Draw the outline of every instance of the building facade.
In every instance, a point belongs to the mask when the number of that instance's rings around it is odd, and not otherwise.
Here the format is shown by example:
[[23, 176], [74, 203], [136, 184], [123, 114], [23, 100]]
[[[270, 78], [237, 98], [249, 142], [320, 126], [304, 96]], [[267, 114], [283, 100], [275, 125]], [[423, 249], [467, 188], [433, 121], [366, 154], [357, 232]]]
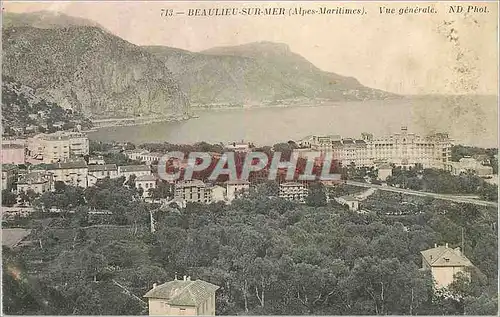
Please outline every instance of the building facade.
[[183, 200], [187, 202], [210, 203], [212, 202], [212, 196], [211, 187], [199, 180], [190, 180], [188, 181], [180, 181], [175, 184], [174, 198]]
[[64, 161], [74, 156], [83, 156], [89, 154], [89, 141], [85, 133], [75, 132], [59, 131], [51, 134], [40, 134], [28, 139], [28, 153], [33, 158], [42, 160], [45, 163], [52, 163]]
[[152, 174], [151, 167], [146, 165], [129, 165], [125, 166], [119, 166], [118, 169], [118, 173], [120, 177], [122, 176], [126, 178], [127, 179], [129, 179], [131, 175], [135, 175], [136, 177], [148, 175]]
[[227, 181], [226, 184], [226, 195], [227, 199], [229, 202], [233, 200], [239, 195], [244, 193], [244, 192], [249, 190], [250, 186], [250, 182], [248, 181], [241, 180], [237, 180], [235, 181]]
[[88, 167], [85, 161], [75, 161], [73, 162], [55, 163], [48, 167], [47, 171], [52, 174], [54, 184], [58, 181], [62, 181], [67, 185], [80, 187], [85, 188], [88, 186]]
[[175, 280], [159, 285], [154, 284], [152, 289], [143, 296], [148, 299], [149, 313], [150, 316], [215, 316], [215, 296], [218, 286], [201, 280], [193, 280], [189, 277], [184, 276], [183, 280]]
[[45, 171], [34, 171], [22, 176], [17, 183], [17, 193], [25, 192], [25, 193], [31, 190], [36, 193], [39, 194], [49, 191], [54, 187], [52, 181], [53, 179], [51, 174]]
[[447, 243], [443, 246], [439, 246], [435, 245], [435, 247], [427, 250], [421, 251], [422, 259], [422, 269], [431, 271], [435, 284], [436, 288], [441, 288], [449, 286], [455, 279], [457, 273], [461, 272], [469, 276], [467, 269], [473, 266], [469, 259], [462, 253], [459, 247], [455, 248], [450, 248]]
[[445, 169], [451, 158], [451, 151], [452, 141], [447, 134], [439, 133], [424, 137], [408, 132], [406, 127], [402, 127], [400, 132], [391, 135], [380, 137], [375, 137], [371, 134], [363, 133], [360, 139], [344, 138], [337, 136], [311, 136], [297, 143], [303, 149], [309, 149], [313, 151], [326, 152], [332, 152], [334, 160], [341, 162], [343, 166], [348, 166], [352, 164], [359, 167], [363, 166], [370, 167], [382, 162], [404, 167], [411, 167], [416, 165], [420, 165], [424, 168], [434, 168]]
[[146, 175], [138, 176], [135, 180], [136, 187], [139, 189], [140, 187], [143, 191], [143, 192], [142, 196], [146, 198], [150, 197], [149, 189], [156, 188], [156, 182], [157, 180], [155, 176], [151, 174], [148, 175]]
[[308, 195], [308, 189], [305, 184], [294, 182], [288, 182], [286, 183], [281, 183], [279, 186], [279, 197], [291, 201], [295, 201], [297, 202], [304, 203], [306, 198]]
[[392, 176], [392, 166], [391, 166], [388, 164], [382, 164], [377, 168], [378, 174], [378, 179], [382, 181], [386, 181], [387, 178], [391, 176]]
[[350, 196], [342, 196], [340, 197], [333, 198], [336, 202], [345, 206], [348, 206], [349, 210], [354, 211], [358, 211], [359, 209], [359, 201], [356, 197]]
[[11, 190], [13, 185], [16, 181], [18, 170], [17, 166], [12, 164], [2, 164], [2, 185], [1, 189]]
[[114, 164], [105, 164], [103, 165], [88, 165], [88, 177], [87, 175], [88, 182], [88, 186], [94, 186], [97, 182], [99, 179], [103, 179], [107, 177], [111, 178], [111, 179], [119, 177], [118, 172], [118, 167]]

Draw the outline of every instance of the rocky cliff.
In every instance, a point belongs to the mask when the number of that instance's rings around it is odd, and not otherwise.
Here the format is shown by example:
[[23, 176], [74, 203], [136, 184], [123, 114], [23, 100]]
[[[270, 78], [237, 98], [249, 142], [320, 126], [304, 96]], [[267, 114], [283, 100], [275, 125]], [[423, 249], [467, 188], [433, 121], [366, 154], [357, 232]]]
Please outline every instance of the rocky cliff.
[[143, 115], [180, 115], [188, 111], [189, 101], [168, 69], [162, 62], [143, 49], [111, 34], [99, 26], [87, 25], [81, 21], [71, 23], [66, 18], [64, 24], [48, 23], [49, 27], [44, 28], [24, 25], [11, 18], [10, 25], [3, 29], [3, 74], [35, 89], [37, 94], [64, 107], [80, 111], [95, 118]]
[[342, 76], [334, 73], [322, 71], [303, 57], [291, 51], [287, 45], [278, 43], [266, 42], [258, 42], [237, 46], [213, 48], [208, 50], [196, 53], [162, 46], [150, 46], [144, 48], [163, 61], [166, 68], [170, 69], [179, 81], [183, 89], [189, 96], [192, 103], [199, 104], [235, 104], [239, 105], [252, 104], [270, 104], [311, 102], [313, 100], [339, 101], [394, 98], [395, 95], [361, 85], [355, 78]]

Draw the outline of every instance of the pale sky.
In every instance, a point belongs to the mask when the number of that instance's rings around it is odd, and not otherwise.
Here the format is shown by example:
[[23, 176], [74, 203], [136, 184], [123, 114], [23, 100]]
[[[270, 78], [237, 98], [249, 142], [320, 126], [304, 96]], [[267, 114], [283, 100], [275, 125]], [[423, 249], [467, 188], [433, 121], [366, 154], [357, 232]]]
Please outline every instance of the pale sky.
[[[458, 3], [392, 2], [381, 3], [371, 2], [301, 2], [193, 2], [189, 1], [169, 2], [158, 1], [150, 2], [102, 2], [26, 2], [4, 1], [3, 5], [6, 12], [24, 12], [44, 10], [57, 11], [70, 15], [94, 20], [113, 33], [130, 42], [139, 45], [162, 45], [197, 51], [217, 46], [235, 45], [259, 41], [270, 41], [288, 44], [293, 51], [303, 56], [321, 69], [356, 78], [364, 85], [402, 94], [428, 94], [432, 93], [451, 94], [473, 93], [482, 94], [498, 94], [498, 2], [481, 3], [474, 2], [479, 7], [487, 7], [488, 13], [454, 14], [449, 12], [449, 5]], [[367, 15], [320, 15], [302, 16], [240, 16], [198, 17], [183, 15], [160, 17], [161, 8], [172, 8], [175, 12], [198, 8], [281, 7], [287, 9], [298, 7], [317, 9], [321, 7], [336, 8], [340, 6], [347, 8], [364, 8]], [[378, 12], [381, 5], [392, 9], [422, 7], [435, 6], [436, 14], [383, 15]], [[453, 42], [445, 38], [452, 27], [458, 35], [458, 42]], [[465, 69], [466, 75], [458, 76], [457, 68]], [[442, 25], [444, 21], [454, 22], [447, 26]], [[465, 12], [470, 3], [463, 3]], [[457, 62], [457, 56], [463, 54]]]

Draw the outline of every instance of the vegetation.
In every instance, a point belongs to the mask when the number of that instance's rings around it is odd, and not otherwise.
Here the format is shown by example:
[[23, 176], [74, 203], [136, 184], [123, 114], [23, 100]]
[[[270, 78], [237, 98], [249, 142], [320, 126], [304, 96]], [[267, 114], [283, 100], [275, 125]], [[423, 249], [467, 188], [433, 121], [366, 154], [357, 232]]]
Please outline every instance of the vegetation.
[[[105, 179], [94, 187], [84, 190], [60, 186], [54, 197], [40, 197], [41, 205], [54, 201], [61, 208], [73, 208], [75, 213], [62, 213], [55, 217], [39, 210], [38, 217], [53, 217], [49, 225], [45, 220], [33, 222], [32, 244], [3, 258], [5, 282], [6, 314], [146, 314], [147, 305], [140, 297], [156, 283], [173, 279], [175, 275], [190, 275], [195, 279], [203, 279], [221, 287], [217, 294], [217, 314], [295, 314], [341, 315], [374, 314], [495, 314], [497, 310], [497, 248], [496, 209], [439, 201], [414, 196], [415, 212], [399, 212], [410, 208], [408, 204], [400, 204], [401, 197], [394, 193], [374, 194], [368, 199], [383, 209], [366, 214], [355, 214], [335, 205], [324, 205], [322, 198], [310, 199], [308, 206], [265, 196], [275, 187], [270, 183], [262, 184], [230, 205], [215, 203], [210, 205], [192, 204], [181, 210], [142, 204], [135, 189], [122, 186], [124, 179], [111, 180]], [[461, 227], [465, 230], [465, 253], [479, 270], [471, 282], [458, 280], [451, 289], [453, 295], [434, 293], [429, 272], [419, 270], [421, 263], [420, 251], [446, 241], [453, 247], [461, 245]], [[150, 233], [149, 212], [155, 219], [155, 233]], [[112, 215], [94, 215], [92, 210], [110, 210]], [[390, 205], [397, 210], [388, 216], [382, 211]], [[22, 306], [20, 297], [30, 299], [32, 306]], [[12, 271], [12, 261], [23, 262], [15, 266], [20, 273]]]
[[393, 175], [387, 178], [387, 183], [391, 185], [414, 190], [419, 190], [436, 193], [447, 194], [468, 194], [477, 195], [481, 198], [487, 200], [494, 201], [498, 201], [498, 186], [486, 182], [478, 176], [472, 174], [454, 175], [447, 171], [436, 169], [413, 169], [405, 170], [398, 167], [393, 169]]
[[451, 157], [452, 161], [458, 161], [462, 158], [467, 157], [473, 157], [478, 158], [482, 161], [488, 166], [492, 166], [494, 174], [498, 174], [498, 159], [494, 157], [498, 154], [498, 148], [488, 148], [488, 149], [476, 147], [459, 145], [452, 146]]
[[83, 130], [92, 126], [91, 122], [78, 113], [68, 109], [64, 109], [56, 104], [40, 98], [36, 97], [32, 88], [20, 84], [12, 81], [7, 76], [2, 83], [2, 124], [4, 128], [4, 134], [8, 136], [19, 135], [40, 132], [46, 132], [51, 133], [60, 130], [68, 130], [76, 128], [78, 124]]

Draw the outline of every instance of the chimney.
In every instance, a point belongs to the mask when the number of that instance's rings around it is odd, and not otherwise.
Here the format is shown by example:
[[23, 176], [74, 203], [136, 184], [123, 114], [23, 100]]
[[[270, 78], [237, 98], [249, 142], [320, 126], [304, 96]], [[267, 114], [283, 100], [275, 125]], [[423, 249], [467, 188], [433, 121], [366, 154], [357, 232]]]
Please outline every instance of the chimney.
[[183, 281], [186, 281], [187, 280], [187, 276], [185, 274], [183, 277]]
[[448, 248], [448, 243], [447, 244], [446, 242], [445, 247]]
[[153, 289], [157, 287], [157, 283], [153, 283]]
[[437, 248], [437, 244], [434, 244], [434, 248]]

